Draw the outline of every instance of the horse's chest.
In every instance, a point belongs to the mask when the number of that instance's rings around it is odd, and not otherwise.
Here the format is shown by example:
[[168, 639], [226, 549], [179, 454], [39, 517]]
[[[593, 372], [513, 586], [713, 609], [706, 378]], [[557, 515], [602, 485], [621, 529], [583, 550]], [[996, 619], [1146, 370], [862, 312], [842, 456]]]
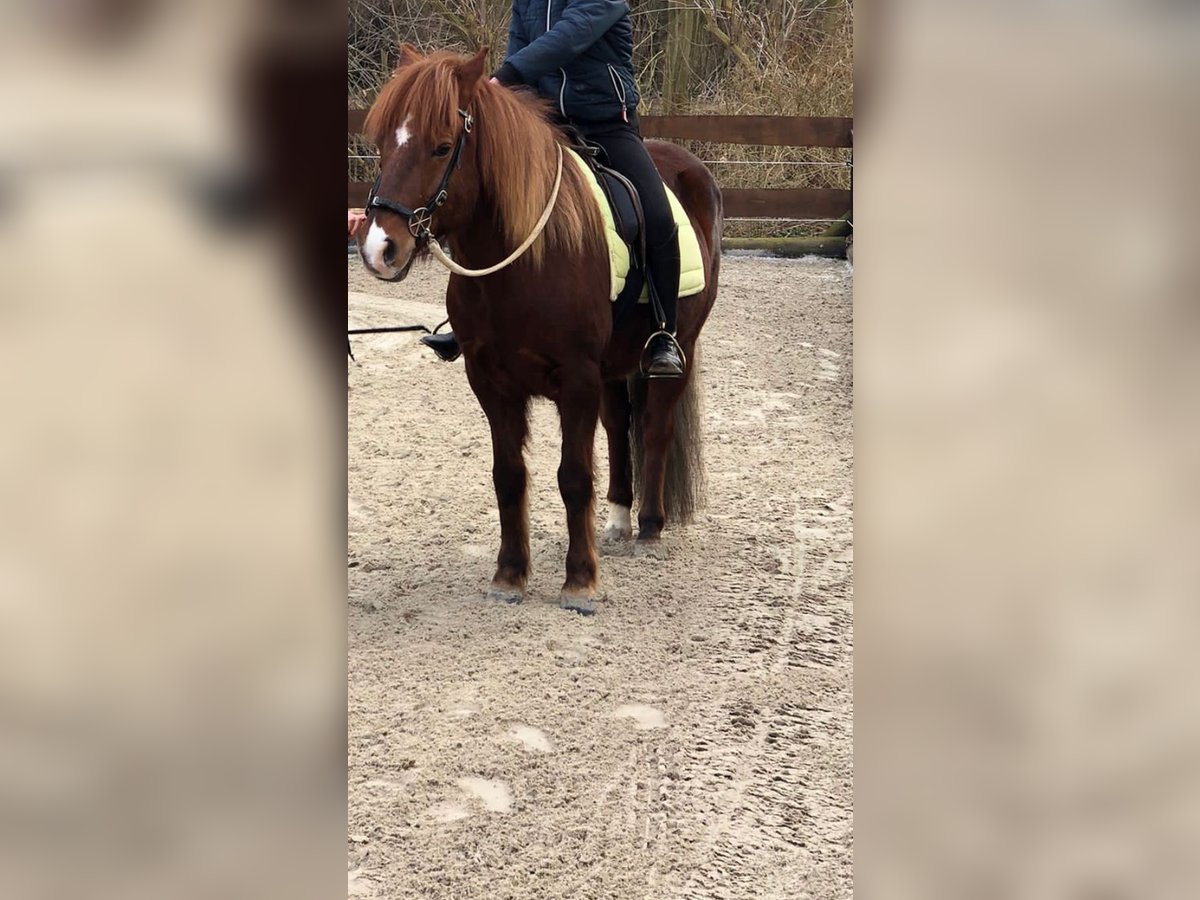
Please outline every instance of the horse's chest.
[[464, 352], [477, 377], [487, 385], [487, 389], [509, 397], [542, 396], [556, 399], [560, 389], [559, 366], [530, 348], [478, 342], [473, 346], [464, 345]]

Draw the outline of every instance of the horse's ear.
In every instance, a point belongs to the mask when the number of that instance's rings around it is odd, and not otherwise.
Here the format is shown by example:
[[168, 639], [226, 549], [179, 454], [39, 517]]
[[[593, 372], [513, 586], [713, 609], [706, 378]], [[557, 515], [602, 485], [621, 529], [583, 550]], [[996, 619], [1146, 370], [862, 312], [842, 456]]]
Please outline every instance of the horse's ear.
[[398, 69], [418, 62], [424, 58], [420, 52], [409, 43], [405, 42], [400, 45], [400, 55], [397, 67]]
[[474, 97], [478, 84], [483, 77], [488, 56], [489, 48], [484, 46], [477, 54], [459, 66], [457, 70], [457, 75], [460, 91], [460, 102], [465, 106]]

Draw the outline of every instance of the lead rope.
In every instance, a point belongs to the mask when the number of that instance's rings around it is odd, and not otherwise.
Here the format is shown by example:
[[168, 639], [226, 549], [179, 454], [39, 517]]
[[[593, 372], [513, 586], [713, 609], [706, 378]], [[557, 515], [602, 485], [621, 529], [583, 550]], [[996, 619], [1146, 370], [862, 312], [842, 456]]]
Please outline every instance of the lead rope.
[[557, 145], [558, 154], [556, 179], [548, 203], [540, 219], [527, 239], [505, 260], [487, 269], [470, 270], [456, 263], [447, 256], [436, 239], [432, 239], [429, 243], [430, 250], [435, 259], [451, 272], [464, 277], [478, 278], [493, 274], [511, 265], [530, 248], [544, 230], [555, 207], [561, 184], [563, 165], [562, 145]]

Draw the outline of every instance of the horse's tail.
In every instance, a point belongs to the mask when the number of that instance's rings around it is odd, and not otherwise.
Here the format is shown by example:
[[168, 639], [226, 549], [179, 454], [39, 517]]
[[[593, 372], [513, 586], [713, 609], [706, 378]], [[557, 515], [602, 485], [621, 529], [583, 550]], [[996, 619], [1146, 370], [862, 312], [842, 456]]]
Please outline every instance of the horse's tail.
[[[694, 513], [702, 506], [704, 494], [704, 472], [702, 451], [701, 412], [697, 353], [697, 346], [688, 364], [688, 374], [683, 393], [675, 406], [673, 435], [668, 450], [663, 493], [665, 514], [669, 523], [685, 524], [693, 520]], [[631, 434], [635, 494], [641, 495], [643, 476], [644, 442], [642, 415], [646, 405], [648, 381], [634, 374], [627, 380], [632, 409]]]

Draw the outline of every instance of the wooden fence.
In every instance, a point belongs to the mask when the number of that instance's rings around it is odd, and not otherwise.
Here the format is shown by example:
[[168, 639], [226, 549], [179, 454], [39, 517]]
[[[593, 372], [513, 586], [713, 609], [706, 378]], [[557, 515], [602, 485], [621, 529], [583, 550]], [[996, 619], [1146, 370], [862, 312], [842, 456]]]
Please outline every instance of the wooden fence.
[[[729, 116], [643, 116], [640, 122], [644, 137], [748, 145], [837, 148], [852, 148], [853, 118], [838, 117]], [[725, 216], [731, 218], [834, 220], [845, 218], [852, 208], [851, 190], [827, 188], [771, 189], [739, 189], [723, 189]], [[827, 252], [837, 256], [845, 250], [844, 236], [824, 241], [809, 239], [786, 239], [789, 243], [772, 242], [771, 249], [786, 251], [789, 247], [799, 252]], [[364, 182], [349, 182], [348, 187], [348, 206], [361, 207], [365, 203], [370, 185]], [[348, 134], [361, 134], [366, 111], [361, 109], [348, 109]], [[767, 246], [767, 241], [746, 240], [726, 241], [727, 246]]]

